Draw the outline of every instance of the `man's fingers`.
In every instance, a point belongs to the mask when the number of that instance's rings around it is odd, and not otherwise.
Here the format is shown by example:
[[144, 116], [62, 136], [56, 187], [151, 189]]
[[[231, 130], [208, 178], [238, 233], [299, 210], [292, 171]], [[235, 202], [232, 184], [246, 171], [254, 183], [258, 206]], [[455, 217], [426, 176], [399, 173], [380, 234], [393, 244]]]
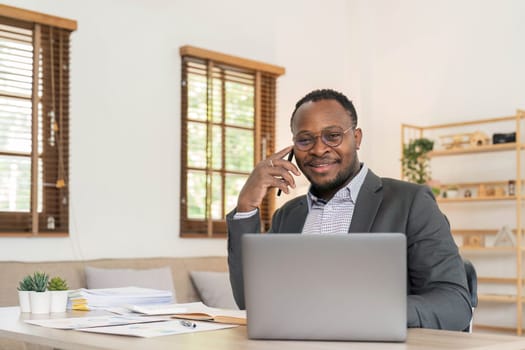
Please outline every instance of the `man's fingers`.
[[289, 186], [295, 188], [295, 185], [296, 184], [292, 185], [282, 178], [274, 178], [273, 184], [272, 185], [277, 188], [284, 192], [284, 193], [289, 194], [290, 190], [289, 191]]
[[290, 186], [293, 188], [295, 188], [295, 180], [288, 170], [283, 170], [285, 169], [281, 168], [280, 167], [278, 176], [277, 178], [286, 183], [286, 186]]
[[289, 146], [275, 153], [269, 157], [267, 157], [274, 160], [276, 159], [280, 159], [285, 157], [293, 148], [293, 146]]
[[278, 159], [280, 160], [273, 160], [274, 167], [279, 167], [277, 168], [284, 169], [287, 173], [291, 172], [297, 176], [300, 176], [301, 174], [299, 170], [294, 164], [289, 161], [282, 159]]
[[[289, 154], [293, 150], [293, 146], [289, 146], [275, 153], [270, 156], [264, 161], [268, 167], [275, 168], [283, 168], [291, 172], [297, 176], [300, 176], [301, 174], [297, 167], [289, 161], [283, 158]], [[271, 175], [276, 175], [273, 171]]]

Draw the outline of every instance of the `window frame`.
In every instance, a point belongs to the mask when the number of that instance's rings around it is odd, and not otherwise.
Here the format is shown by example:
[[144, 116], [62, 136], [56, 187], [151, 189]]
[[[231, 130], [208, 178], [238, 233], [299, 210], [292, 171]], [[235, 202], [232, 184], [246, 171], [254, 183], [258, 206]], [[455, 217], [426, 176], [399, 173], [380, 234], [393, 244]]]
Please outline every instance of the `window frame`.
[[[42, 179], [44, 183], [50, 180], [49, 176], [53, 176], [53, 181], [64, 180], [64, 182], [56, 185], [57, 192], [66, 193], [67, 203], [69, 203], [68, 175], [69, 170], [69, 87], [61, 84], [69, 82], [69, 52], [64, 59], [67, 66], [67, 70], [52, 69], [53, 63], [42, 59], [44, 50], [56, 52], [69, 48], [71, 32], [77, 29], [77, 22], [72, 20], [10, 6], [0, 4], [0, 20], [7, 25], [32, 31], [32, 37], [33, 59], [31, 96], [27, 99], [31, 104], [31, 136], [32, 144], [30, 153], [2, 152], [3, 156], [21, 156], [30, 158], [31, 168], [30, 208], [28, 212], [16, 211], [12, 212], [4, 211], [0, 212], [0, 221], [13, 223], [10, 229], [8, 225], [0, 231], [0, 237], [29, 237], [33, 236], [46, 237], [67, 236], [69, 232], [69, 205], [64, 206], [57, 206], [57, 199], [50, 199], [46, 194], [47, 189], [42, 186], [42, 210], [38, 211], [38, 185], [39, 171], [37, 163], [42, 162], [43, 175]], [[39, 151], [39, 117], [42, 117], [42, 131], [52, 128], [49, 118], [43, 116], [49, 109], [48, 99], [52, 105], [59, 99], [59, 103], [56, 107], [59, 129], [55, 132], [60, 144], [57, 148], [57, 163], [63, 178], [58, 177], [53, 171], [46, 171], [48, 162], [56, 159], [43, 155], [50, 152], [44, 142], [42, 151]], [[62, 223], [56, 230], [47, 231], [41, 228], [46, 219], [45, 214], [50, 207], [54, 207], [53, 212], [60, 211]], [[60, 76], [56, 89], [61, 89], [57, 94], [62, 95], [58, 99], [54, 96], [50, 97], [45, 89], [43, 97], [39, 97], [40, 83], [49, 84], [48, 80], [56, 79], [50, 75]], [[46, 42], [42, 38], [47, 35], [51, 37], [46, 39], [54, 44], [49, 47], [43, 48], [41, 43]], [[1, 93], [2, 97], [26, 99], [6, 93]], [[39, 103], [42, 107], [42, 115], [39, 116]], [[64, 41], [67, 46], [63, 47]], [[32, 223], [27, 226], [27, 222]]]
[[[188, 117], [187, 88], [186, 83], [187, 79], [185, 61], [198, 62], [207, 66], [207, 74], [210, 74], [214, 67], [218, 67], [232, 71], [237, 71], [252, 75], [254, 83], [254, 165], [274, 152], [276, 91], [277, 78], [285, 73], [285, 69], [281, 67], [186, 45], [180, 48], [181, 64], [181, 178], [180, 226], [180, 236], [186, 238], [223, 238], [227, 236], [226, 222], [224, 218], [218, 219], [211, 219], [208, 212], [204, 220], [187, 219], [187, 176], [188, 172], [187, 155], [187, 129]], [[270, 191], [260, 208], [263, 231], [269, 228], [271, 214], [275, 207], [275, 191]], [[235, 173], [227, 170], [223, 165], [219, 171], [224, 183], [224, 173]], [[266, 137], [266, 147], [262, 146], [263, 132]], [[224, 196], [222, 196], [221, 203], [224, 208]], [[212, 172], [212, 168], [206, 168], [207, 172]], [[224, 132], [225, 125], [220, 126]]]

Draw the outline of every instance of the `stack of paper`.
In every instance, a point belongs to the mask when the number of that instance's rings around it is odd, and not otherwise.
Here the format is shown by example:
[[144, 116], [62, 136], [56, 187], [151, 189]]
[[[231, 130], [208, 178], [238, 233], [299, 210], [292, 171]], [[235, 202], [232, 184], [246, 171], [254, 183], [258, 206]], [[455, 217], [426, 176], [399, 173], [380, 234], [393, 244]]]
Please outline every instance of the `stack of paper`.
[[92, 289], [83, 289], [74, 290], [69, 292], [68, 308], [75, 310], [86, 310], [103, 309], [125, 305], [164, 304], [168, 304], [173, 302], [173, 295], [171, 291], [160, 290], [136, 287], [124, 287], [122, 288]]

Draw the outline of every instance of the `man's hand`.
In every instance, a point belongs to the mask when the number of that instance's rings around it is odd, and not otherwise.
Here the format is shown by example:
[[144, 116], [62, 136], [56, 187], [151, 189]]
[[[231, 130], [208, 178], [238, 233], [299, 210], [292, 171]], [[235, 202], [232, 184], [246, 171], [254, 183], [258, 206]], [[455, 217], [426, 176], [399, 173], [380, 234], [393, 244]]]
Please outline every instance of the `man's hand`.
[[238, 199], [237, 208], [237, 212], [247, 212], [258, 208], [269, 189], [273, 188], [277, 188], [288, 194], [290, 192], [289, 187], [295, 188], [295, 180], [291, 173], [297, 176], [301, 176], [298, 168], [292, 163], [282, 158], [284, 157], [292, 150], [293, 146], [289, 146], [265, 159], [257, 164], [247, 180], [240, 193]]

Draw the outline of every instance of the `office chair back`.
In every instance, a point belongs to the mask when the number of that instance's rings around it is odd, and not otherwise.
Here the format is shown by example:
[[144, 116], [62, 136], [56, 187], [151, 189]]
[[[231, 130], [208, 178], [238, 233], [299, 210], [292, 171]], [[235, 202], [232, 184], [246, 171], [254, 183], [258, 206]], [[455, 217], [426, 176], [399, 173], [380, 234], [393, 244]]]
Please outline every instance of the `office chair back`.
[[[464, 264], [470, 296], [472, 308], [472, 312], [474, 313], [474, 309], [478, 306], [477, 287], [477, 274], [473, 264], [468, 260], [464, 260]], [[464, 332], [472, 332], [472, 327], [473, 319], [472, 317], [469, 326]]]

